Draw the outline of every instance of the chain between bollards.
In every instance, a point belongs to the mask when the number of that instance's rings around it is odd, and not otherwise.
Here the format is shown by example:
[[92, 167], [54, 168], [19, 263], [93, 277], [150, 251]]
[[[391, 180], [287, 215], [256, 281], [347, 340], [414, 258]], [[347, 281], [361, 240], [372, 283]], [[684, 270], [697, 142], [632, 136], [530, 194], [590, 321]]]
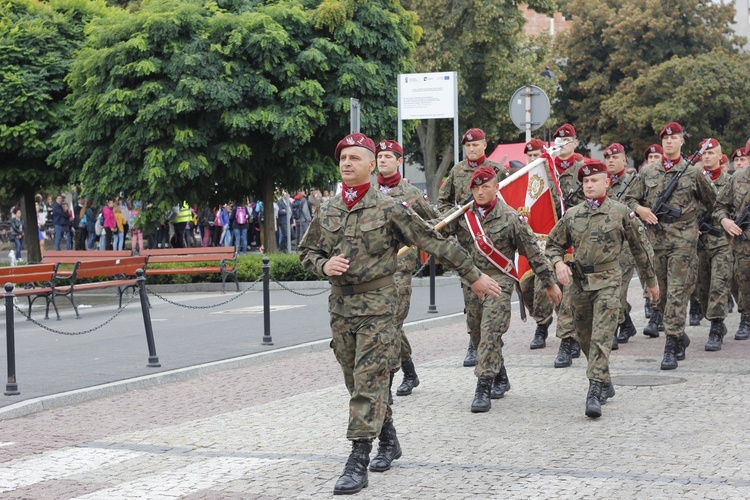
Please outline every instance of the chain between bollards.
[[160, 367], [159, 359], [156, 353], [155, 345], [149, 307], [150, 307], [147, 295], [145, 273], [143, 269], [138, 269], [136, 272], [137, 279], [136, 279], [139, 290], [143, 316], [149, 353], [147, 367]]
[[264, 333], [261, 345], [273, 345], [273, 341], [270, 332], [270, 289], [269, 291], [270, 283], [269, 284], [270, 276], [270, 264], [269, 266], [270, 259], [267, 257], [263, 257], [262, 261], [263, 285], [263, 304], [264, 326]]
[[8, 370], [6, 389], [4, 393], [6, 396], [19, 395], [20, 393], [17, 383], [15, 369], [15, 352], [14, 329], [14, 302], [15, 296], [13, 293], [14, 285], [11, 283], [7, 283], [4, 287], [5, 291], [6, 323], [7, 366]]

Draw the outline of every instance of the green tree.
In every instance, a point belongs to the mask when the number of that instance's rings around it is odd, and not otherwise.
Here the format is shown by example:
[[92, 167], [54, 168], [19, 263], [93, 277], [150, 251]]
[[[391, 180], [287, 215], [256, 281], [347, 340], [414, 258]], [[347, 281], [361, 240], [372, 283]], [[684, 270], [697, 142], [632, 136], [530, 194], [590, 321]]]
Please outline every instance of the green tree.
[[31, 0], [5, 0], [0, 11], [0, 180], [9, 195], [23, 200], [23, 211], [28, 230], [26, 242], [29, 262], [38, 262], [40, 258], [34, 202], [35, 190], [58, 184], [67, 184], [65, 171], [48, 167], [47, 158], [53, 148], [53, 136], [57, 131], [71, 127], [71, 118], [64, 100], [69, 91], [65, 81], [74, 53], [84, 41], [84, 26], [92, 17], [105, 15], [106, 8], [103, 2], [92, 0], [53, 0], [46, 2]]
[[614, 0], [571, 0], [567, 8], [572, 15], [572, 28], [559, 36], [556, 45], [556, 57], [565, 62], [561, 69], [561, 89], [555, 107], [556, 115], [574, 124], [582, 140], [604, 143], [612, 137], [627, 145], [634, 141], [640, 144], [652, 139], [653, 130], [644, 128], [639, 136], [628, 136], [619, 123], [603, 112], [603, 104], [650, 69], [676, 57], [698, 56], [716, 50], [727, 53], [735, 53], [739, 41], [730, 28], [734, 13], [732, 6], [709, 0], [636, 0], [625, 2]]
[[[377, 138], [395, 122], [395, 76], [408, 68], [407, 61], [419, 35], [414, 15], [405, 11], [397, 1], [321, 0], [244, 1], [240, 0], [145, 0], [136, 12], [122, 12], [103, 23], [92, 23], [89, 40], [74, 64], [69, 79], [73, 92], [71, 103], [79, 125], [58, 136], [56, 162], [75, 165], [74, 179], [102, 194], [122, 191], [165, 208], [185, 199], [190, 201], [239, 199], [250, 193], [263, 199], [267, 221], [272, 221], [274, 190], [279, 186], [294, 188], [317, 178], [333, 177], [336, 167], [331, 155], [337, 141], [349, 131], [349, 97], [359, 97], [363, 104], [362, 130]], [[272, 224], [264, 224], [267, 249], [276, 249]]]
[[[523, 27], [525, 21], [518, 7], [519, 2], [479, 1], [456, 2], [448, 0], [409, 0], [403, 2], [406, 7], [417, 12], [424, 35], [417, 48], [414, 58], [414, 67], [417, 72], [457, 71], [459, 87], [459, 122], [461, 131], [471, 127], [483, 128], [489, 138], [518, 139], [519, 131], [511, 122], [508, 111], [508, 103], [514, 91], [525, 84], [532, 84], [542, 87], [553, 99], [557, 81], [539, 76], [548, 64], [549, 41], [545, 36], [535, 40], [524, 40]], [[416, 128], [417, 143], [424, 166], [428, 195], [436, 200], [439, 182], [447, 173], [453, 162], [452, 123], [448, 120], [430, 120], [417, 121]], [[551, 12], [554, 5], [550, 0], [522, 2], [538, 12]]]

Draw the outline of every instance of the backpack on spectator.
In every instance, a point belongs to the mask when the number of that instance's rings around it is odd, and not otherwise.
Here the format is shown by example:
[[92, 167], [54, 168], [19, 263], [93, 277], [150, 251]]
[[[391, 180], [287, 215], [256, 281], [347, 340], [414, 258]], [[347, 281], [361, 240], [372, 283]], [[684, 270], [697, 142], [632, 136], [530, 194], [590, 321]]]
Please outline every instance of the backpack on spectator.
[[244, 224], [247, 222], [248, 218], [247, 214], [247, 210], [245, 206], [242, 205], [237, 207], [236, 211], [235, 218], [238, 224]]

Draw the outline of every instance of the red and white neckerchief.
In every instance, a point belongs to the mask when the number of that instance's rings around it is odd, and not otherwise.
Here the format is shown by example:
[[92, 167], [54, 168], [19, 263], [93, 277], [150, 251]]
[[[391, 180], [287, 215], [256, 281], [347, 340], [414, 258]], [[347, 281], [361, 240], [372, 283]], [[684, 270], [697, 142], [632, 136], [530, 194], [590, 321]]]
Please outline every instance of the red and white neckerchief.
[[559, 157], [555, 157], [555, 166], [557, 170], [559, 175], [563, 174], [568, 168], [574, 164], [574, 157], [572, 156], [566, 159], [563, 159]]
[[343, 183], [342, 184], [342, 197], [346, 205], [349, 210], [360, 201], [363, 196], [364, 196], [371, 186], [369, 182], [358, 186], [350, 187]]
[[479, 212], [482, 221], [486, 217], [487, 213], [488, 213], [494, 208], [497, 203], [498, 199], [496, 196], [493, 200], [486, 204], [482, 205], [477, 204], [475, 200], [473, 207]]
[[486, 157], [487, 156], [483, 155], [475, 161], [467, 159], [467, 163], [472, 167], [476, 167], [480, 165], [486, 161]]
[[713, 182], [717, 180], [721, 174], [722, 172], [721, 168], [717, 168], [713, 170], [710, 170], [704, 169], [703, 173]]
[[518, 281], [517, 272], [513, 261], [496, 249], [485, 233], [477, 216], [472, 210], [466, 210], [464, 216], [477, 248], [495, 267], [505, 274], [517, 281]]
[[391, 176], [387, 178], [383, 177], [379, 172], [377, 179], [379, 186], [380, 191], [383, 193], [387, 193], [391, 191], [395, 187], [398, 185], [402, 178], [400, 172], [397, 172]]
[[662, 156], [662, 164], [664, 168], [667, 172], [675, 165], [680, 162], [681, 158], [681, 156], [676, 157], [678, 158], [672, 159], [668, 159], [664, 156]]
[[589, 207], [593, 210], [595, 210], [599, 208], [604, 202], [607, 197], [606, 193], [605, 195], [599, 198], [592, 199], [588, 198], [585, 199], [585, 201]]

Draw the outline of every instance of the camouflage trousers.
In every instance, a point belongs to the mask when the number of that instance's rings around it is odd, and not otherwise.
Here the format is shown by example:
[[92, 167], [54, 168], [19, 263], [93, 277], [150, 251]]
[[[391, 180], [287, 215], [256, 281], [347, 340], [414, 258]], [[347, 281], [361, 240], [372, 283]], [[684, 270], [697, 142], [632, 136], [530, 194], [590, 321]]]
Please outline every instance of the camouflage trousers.
[[343, 372], [346, 386], [350, 396], [347, 436], [349, 440], [372, 439], [379, 436], [384, 420], [390, 419], [392, 414], [388, 399], [391, 365], [398, 341], [392, 314], [371, 316], [354, 316], [346, 317], [331, 312], [332, 346], [337, 360]]
[[698, 249], [697, 279], [695, 293], [704, 315], [709, 320], [724, 320], [727, 315], [727, 305], [733, 279], [733, 258], [731, 250], [727, 245], [719, 248], [709, 249]]
[[524, 279], [520, 282], [520, 287], [525, 306], [528, 310], [530, 315], [537, 324], [548, 325], [552, 322], [554, 309], [554, 305], [547, 299], [546, 289], [533, 273], [531, 276]]
[[593, 291], [584, 291], [575, 280], [567, 289], [575, 326], [582, 352], [587, 356], [587, 375], [588, 379], [606, 383], [610, 382], [609, 363], [610, 353], [619, 315], [623, 313], [620, 298], [620, 284]]
[[734, 252], [734, 274], [737, 278], [738, 290], [738, 312], [743, 313], [750, 313], [750, 242], [748, 242], [740, 249], [745, 251]]
[[572, 313], [570, 292], [569, 289], [571, 285], [567, 286], [561, 287], [562, 293], [562, 299], [560, 305], [556, 308], [557, 318], [556, 337], [561, 339], [570, 338], [576, 339], [576, 327], [574, 322], [574, 318]]
[[624, 322], [628, 306], [627, 298], [629, 285], [634, 273], [635, 265], [635, 261], [629, 249], [624, 247], [619, 257], [619, 263], [622, 274], [622, 278], [620, 284], [620, 290], [619, 295], [621, 306], [621, 311], [618, 317], [618, 325]]
[[683, 248], [685, 249], [654, 250], [654, 266], [657, 277], [660, 293], [660, 299], [658, 304], [654, 304], [654, 309], [662, 312], [666, 336], [680, 337], [684, 331], [688, 300], [694, 284], [696, 255], [696, 248]]
[[504, 363], [502, 352], [503, 341], [501, 336], [508, 330], [511, 316], [511, 299], [514, 287], [500, 281], [502, 291], [499, 297], [488, 296], [481, 302], [479, 335], [472, 334], [472, 342], [477, 348], [477, 364], [474, 371], [477, 378], [494, 378], [500, 370]]
[[411, 357], [412, 351], [410, 344], [403, 330], [403, 325], [410, 309], [410, 302], [412, 291], [412, 275], [410, 270], [405, 271], [397, 270], [394, 274], [394, 279], [398, 301], [397, 306], [397, 311], [395, 317], [398, 339], [396, 357], [393, 361], [391, 369], [394, 373], [399, 370], [402, 362], [406, 361]]

